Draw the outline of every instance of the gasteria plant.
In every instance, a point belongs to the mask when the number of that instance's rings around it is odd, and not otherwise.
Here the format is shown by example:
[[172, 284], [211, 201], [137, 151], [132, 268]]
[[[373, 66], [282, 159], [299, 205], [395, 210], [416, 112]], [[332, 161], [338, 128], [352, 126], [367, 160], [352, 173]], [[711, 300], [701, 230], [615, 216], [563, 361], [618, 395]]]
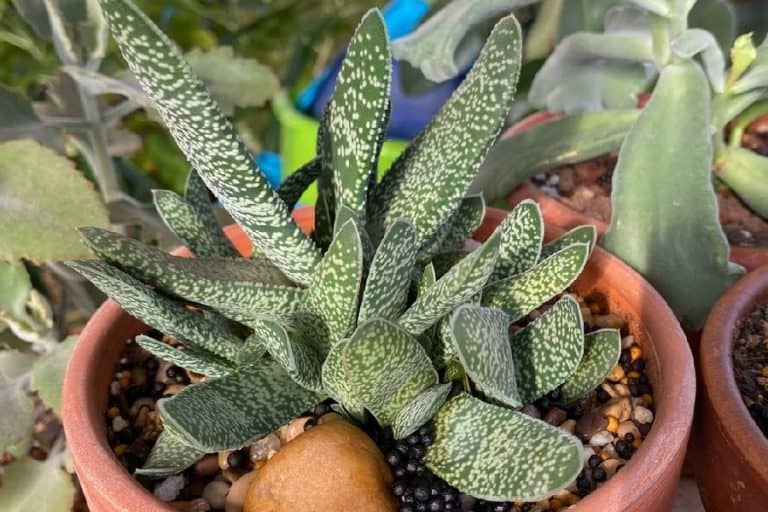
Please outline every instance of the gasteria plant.
[[[356, 422], [376, 421], [401, 439], [432, 420], [436, 436], [425, 463], [449, 483], [476, 497], [499, 500], [536, 500], [571, 484], [582, 467], [581, 445], [574, 436], [521, 413], [519, 408], [560, 387], [565, 401], [574, 401], [598, 385], [619, 359], [619, 332], [607, 329], [585, 335], [578, 302], [566, 293], [539, 317], [510, 335], [510, 326], [563, 292], [583, 270], [595, 239], [595, 230], [583, 226], [544, 246], [542, 217], [536, 203], [527, 202], [514, 209], [490, 238], [470, 252], [462, 245], [484, 217], [484, 200], [465, 194], [482, 160], [497, 135], [513, 97], [520, 61], [520, 31], [513, 16], [498, 23], [467, 79], [425, 131], [409, 147], [379, 184], [373, 177], [389, 110], [390, 49], [379, 12], [368, 12], [353, 37], [332, 98], [323, 118], [316, 157], [274, 193], [201, 83], [164, 36], [130, 0], [100, 0], [111, 29], [131, 67], [197, 172], [191, 173], [184, 198], [163, 190], [155, 194], [155, 203], [168, 224], [196, 254], [195, 260], [177, 257], [100, 228], [83, 228], [83, 239], [103, 261], [81, 260], [69, 264], [115, 300], [129, 313], [184, 344], [179, 349], [145, 336], [137, 343], [159, 357], [207, 377], [157, 405], [165, 428], [140, 474], [159, 476], [181, 471], [208, 452], [233, 449], [252, 443], [323, 399], [334, 398], [337, 410]], [[213, 191], [254, 243], [255, 255], [239, 259], [212, 215], [206, 187]], [[305, 237], [288, 213], [305, 188], [316, 179], [320, 188], [313, 236]], [[448, 400], [453, 378], [464, 383], [464, 391]]]

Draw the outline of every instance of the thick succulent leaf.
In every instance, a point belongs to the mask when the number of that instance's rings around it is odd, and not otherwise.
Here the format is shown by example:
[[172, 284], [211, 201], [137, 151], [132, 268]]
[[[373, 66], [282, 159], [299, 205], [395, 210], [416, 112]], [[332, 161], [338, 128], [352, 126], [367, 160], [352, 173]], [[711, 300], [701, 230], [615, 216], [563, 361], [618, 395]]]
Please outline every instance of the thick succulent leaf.
[[221, 377], [229, 374], [235, 371], [235, 365], [231, 362], [221, 358], [210, 352], [202, 350], [184, 350], [172, 347], [168, 344], [143, 335], [136, 338], [137, 344], [160, 359], [194, 372], [203, 375], [211, 377]]
[[428, 243], [423, 246], [420, 252], [419, 261], [423, 263], [430, 260], [437, 254], [455, 251], [461, 247], [462, 243], [468, 239], [481, 223], [485, 213], [485, 203], [481, 196], [470, 196], [463, 199], [457, 210], [451, 214], [432, 236]]
[[201, 81], [197, 79], [167, 37], [129, 0], [99, 0], [113, 33], [130, 68], [154, 103], [184, 154], [205, 182], [261, 251], [293, 280], [302, 284], [309, 284], [314, 268], [320, 260], [320, 253], [294, 222], [284, 205], [255, 164], [244, 144], [211, 98]]
[[553, 390], [570, 378], [578, 366], [584, 354], [584, 339], [583, 320], [578, 302], [567, 294], [542, 315], [525, 327], [512, 335], [509, 340], [516, 369], [517, 386], [523, 403], [530, 403]]
[[27, 512], [31, 511], [60, 512], [68, 512], [72, 510], [75, 500], [76, 491], [73, 482], [72, 476], [61, 468], [61, 457], [54, 457], [45, 461], [39, 461], [29, 458], [22, 458], [11, 463], [4, 468], [3, 479], [3, 484], [0, 488], [0, 510], [7, 512]]
[[187, 309], [181, 304], [165, 297], [152, 290], [142, 283], [114, 267], [99, 261], [70, 261], [68, 265], [91, 282], [104, 293], [116, 301], [126, 312], [152, 327], [180, 341], [191, 348], [206, 350], [229, 360], [234, 360], [242, 341], [221, 325]]
[[[613, 206], [611, 224], [603, 239], [603, 246], [625, 261], [645, 276], [665, 298], [685, 326], [694, 329], [701, 327], [713, 303], [739, 276], [731, 270], [728, 259], [729, 247], [718, 218], [718, 206], [711, 179], [713, 151], [710, 127], [710, 90], [706, 77], [698, 64], [692, 61], [665, 65], [653, 95], [624, 142], [615, 171], [611, 201]], [[665, 151], [655, 151], [659, 140], [665, 140]]]
[[490, 237], [482, 246], [466, 256], [423, 293], [419, 296], [398, 321], [399, 325], [413, 335], [418, 335], [434, 324], [456, 306], [468, 300], [483, 289], [495, 266], [501, 237], [498, 233]]
[[447, 218], [460, 204], [479, 167], [503, 124], [513, 100], [521, 60], [520, 27], [514, 17], [507, 17], [497, 24], [469, 75], [424, 131], [415, 139], [394, 164], [375, 191], [369, 217], [374, 241], [379, 240], [387, 227], [399, 218], [409, 219], [416, 228], [420, 244], [426, 244]]
[[435, 269], [434, 265], [430, 262], [424, 269], [418, 284], [417, 291], [417, 296], [422, 296], [434, 285], [437, 280]]
[[39, 397], [47, 407], [51, 408], [57, 415], [61, 415], [61, 396], [66, 369], [73, 349], [77, 341], [77, 336], [69, 336], [59, 343], [49, 352], [37, 358], [31, 372], [30, 379], [30, 388], [38, 393]]
[[322, 391], [321, 372], [321, 360], [315, 351], [309, 346], [292, 340], [282, 326], [272, 321], [265, 320], [254, 325], [254, 336], [261, 342], [268, 352], [286, 371], [299, 385], [309, 390], [318, 392]]
[[333, 398], [342, 405], [345, 410], [353, 417], [362, 420], [364, 413], [364, 405], [356, 394], [345, 371], [342, 361], [343, 351], [350, 340], [342, 340], [333, 346], [329, 352], [322, 366], [322, 381], [325, 391]]
[[638, 109], [631, 110], [611, 110], [578, 114], [536, 125], [517, 135], [498, 141], [493, 147], [481, 167], [470, 189], [470, 193], [482, 193], [488, 203], [503, 198], [519, 185], [536, 174], [559, 166], [585, 161], [603, 154], [617, 151], [629, 130], [639, 115]]
[[725, 58], [713, 34], [703, 29], [690, 28], [684, 31], [671, 41], [670, 46], [673, 53], [683, 59], [692, 59], [699, 54], [706, 73], [715, 92], [723, 92], [725, 81]]
[[333, 240], [336, 209], [336, 202], [334, 190], [333, 170], [331, 162], [332, 156], [329, 132], [329, 115], [327, 107], [319, 123], [317, 142], [317, 152], [321, 167], [320, 174], [317, 181], [317, 199], [315, 207], [315, 224], [314, 237], [316, 244], [325, 251]]
[[351, 40], [345, 58], [338, 76], [333, 94], [327, 107], [329, 144], [331, 148], [331, 164], [334, 174], [335, 196], [337, 209], [342, 205], [350, 208], [358, 219], [364, 219], [369, 177], [376, 167], [380, 147], [389, 117], [390, 97], [391, 57], [385, 26], [379, 10], [371, 10], [364, 17]]
[[583, 358], [574, 372], [566, 382], [561, 386], [562, 399], [566, 404], [579, 399], [600, 385], [618, 362], [621, 354], [621, 336], [619, 331], [614, 329], [603, 329], [589, 333], [585, 337]]
[[445, 383], [433, 386], [421, 393], [410, 403], [401, 410], [394, 419], [392, 426], [393, 435], [395, 439], [402, 439], [407, 437], [429, 421], [437, 412], [445, 402], [452, 388], [452, 383]]
[[3, 110], [3, 116], [0, 122], [0, 142], [21, 139], [33, 139], [45, 146], [59, 150], [63, 149], [63, 138], [59, 132], [43, 123], [38, 117], [34, 110], [31, 102], [22, 94], [0, 85], [0, 104]]
[[362, 222], [359, 218], [352, 209], [345, 205], [341, 205], [336, 210], [334, 232], [336, 235], [342, 229], [347, 222], [354, 221], [358, 228], [358, 233], [360, 237], [363, 259], [364, 268], [368, 268], [374, 252], [374, 246]]
[[345, 345], [341, 357], [341, 364], [348, 384], [353, 393], [376, 418], [381, 425], [391, 425], [398, 413], [421, 393], [438, 382], [438, 376], [427, 354], [415, 338], [395, 324], [383, 319], [373, 319], [359, 327]]
[[582, 445], [575, 437], [557, 428], [519, 412], [485, 403], [467, 394], [461, 394], [446, 403], [434, 418], [435, 432], [434, 443], [428, 448], [425, 463], [434, 473], [456, 488], [477, 498], [495, 501], [539, 501], [570, 485], [582, 469]]
[[748, 149], [741, 147], [729, 147], [721, 158], [717, 176], [722, 180], [754, 211], [764, 218], [768, 218], [768, 180], [765, 179], [768, 174], [768, 158]]
[[541, 251], [544, 233], [544, 221], [538, 204], [532, 200], [524, 200], [513, 208], [513, 209], [502, 222], [499, 228], [501, 235], [501, 241], [497, 263], [491, 280], [499, 280], [520, 274], [530, 269], [538, 262]]
[[277, 190], [278, 195], [282, 199], [289, 211], [293, 210], [302, 195], [307, 189], [320, 175], [322, 168], [322, 162], [319, 158], [315, 158], [287, 177]]
[[0, 382], [0, 408], [3, 412], [0, 416], [0, 453], [11, 452], [20, 457], [28, 446], [34, 422], [34, 404], [27, 391], [16, 382]]
[[252, 334], [246, 338], [236, 357], [236, 361], [239, 366], [249, 366], [255, 364], [262, 359], [267, 352], [264, 342], [256, 334]]
[[147, 460], [142, 468], [136, 470], [134, 474], [152, 477], [162, 477], [178, 473], [189, 467], [205, 455], [205, 452], [191, 446], [184, 442], [183, 438], [173, 432], [167, 425], [157, 439]]
[[469, 305], [460, 306], [453, 314], [450, 323], [451, 338], [457, 355], [466, 373], [480, 390], [488, 397], [511, 407], [520, 407], [523, 403], [517, 389], [516, 374], [516, 365], [510, 345], [508, 316], [500, 310]]
[[[53, 320], [51, 311], [41, 294], [33, 288], [30, 276], [22, 262], [10, 262], [0, 261], [0, 321], [8, 325], [15, 335], [26, 341], [33, 342], [46, 336], [53, 326]], [[35, 307], [36, 304], [43, 307]]]
[[497, 308], [506, 312], [510, 317], [510, 322], [515, 322], [563, 291], [574, 282], [583, 269], [590, 254], [590, 245], [577, 243], [569, 246], [553, 254], [522, 274], [499, 281], [485, 288], [483, 295], [483, 305]]
[[266, 358], [252, 366], [241, 368], [236, 372], [221, 378], [209, 379], [202, 383], [189, 386], [176, 395], [158, 402], [158, 409], [165, 424], [180, 436], [186, 444], [205, 452], [212, 452], [240, 448], [261, 438], [326, 397], [305, 389], [295, 383], [276, 361]]
[[354, 327], [358, 305], [358, 297], [362, 279], [363, 268], [362, 247], [359, 231], [354, 221], [348, 221], [338, 233], [318, 267], [309, 286], [301, 300], [299, 307], [299, 319], [303, 340], [318, 349], [321, 355], [327, 354], [330, 346], [348, 335]]
[[376, 317], [393, 320], [399, 316], [405, 308], [411, 283], [411, 273], [416, 261], [417, 250], [415, 230], [411, 224], [405, 221], [396, 221], [388, 230], [377, 249], [371, 264], [361, 302], [358, 318], [358, 323], [362, 323], [369, 319]]
[[596, 228], [592, 225], [583, 225], [575, 228], [567, 232], [556, 239], [544, 245], [541, 252], [541, 258], [545, 259], [565, 248], [574, 244], [589, 244], [590, 250], [594, 249], [597, 239], [597, 233]]

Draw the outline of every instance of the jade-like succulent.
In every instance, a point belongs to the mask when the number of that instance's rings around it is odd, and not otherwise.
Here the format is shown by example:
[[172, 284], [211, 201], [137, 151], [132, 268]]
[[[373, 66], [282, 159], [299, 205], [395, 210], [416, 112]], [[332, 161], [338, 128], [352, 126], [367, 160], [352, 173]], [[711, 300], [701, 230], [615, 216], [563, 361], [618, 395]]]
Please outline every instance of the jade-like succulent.
[[[491, 237], [471, 251], [464, 244], [484, 218], [484, 202], [465, 193], [486, 153], [499, 132], [513, 96], [520, 60], [519, 25], [511, 16], [497, 24], [471, 73], [427, 129], [415, 140], [378, 184], [374, 172], [389, 111], [390, 48], [379, 12], [369, 11], [354, 35], [319, 133], [318, 156], [273, 193], [230, 125], [165, 36], [128, 0], [100, 1], [125, 58], [195, 169], [190, 175], [185, 197], [158, 191], [155, 203], [166, 221], [198, 257], [191, 259], [176, 257], [117, 234], [93, 227], [81, 230], [85, 241], [102, 260], [70, 263], [132, 315], [182, 343], [179, 349], [145, 336], [136, 341], [159, 357], [206, 377], [157, 405], [165, 428], [140, 474], [159, 476], [183, 470], [208, 452], [239, 448], [257, 440], [322, 400], [334, 398], [336, 410], [357, 422], [376, 421], [402, 439], [431, 420], [436, 437], [425, 458], [429, 468], [451, 484], [476, 497], [500, 500], [534, 500], [570, 485], [582, 468], [581, 442], [569, 434], [519, 412], [520, 408], [559, 387], [568, 402], [579, 398], [599, 384], [618, 360], [621, 342], [615, 329], [584, 334], [580, 306], [566, 293], [542, 315], [510, 335], [510, 326], [563, 292], [577, 278], [588, 258], [596, 235], [590, 227], [579, 228], [543, 245], [543, 221], [537, 205], [527, 201], [513, 210]], [[239, 258], [213, 217], [206, 186], [214, 193], [256, 246], [252, 258]], [[304, 235], [288, 213], [304, 189], [317, 179], [319, 191], [313, 235]], [[463, 385], [464, 391], [449, 399], [454, 379]]]

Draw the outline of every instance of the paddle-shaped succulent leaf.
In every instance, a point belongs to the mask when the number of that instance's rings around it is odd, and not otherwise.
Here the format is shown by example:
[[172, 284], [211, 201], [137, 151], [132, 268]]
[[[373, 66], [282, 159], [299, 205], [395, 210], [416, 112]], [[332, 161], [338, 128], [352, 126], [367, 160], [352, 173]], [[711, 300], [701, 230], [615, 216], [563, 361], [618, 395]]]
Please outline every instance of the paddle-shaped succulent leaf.
[[364, 406], [359, 397], [355, 395], [355, 391], [352, 387], [343, 364], [342, 359], [343, 351], [349, 342], [348, 338], [339, 342], [332, 347], [324, 361], [321, 372], [323, 386], [326, 392], [338, 402], [339, 402], [348, 414], [362, 421], [364, 411]]
[[575, 371], [561, 387], [562, 400], [567, 403], [577, 400], [600, 385], [618, 362], [621, 355], [621, 337], [619, 331], [614, 329], [602, 329], [585, 335], [584, 344], [584, 354], [582, 359]]
[[162, 477], [183, 471], [205, 455], [205, 452], [186, 443], [183, 438], [166, 426], [157, 439], [148, 458], [143, 467], [136, 470], [135, 474], [151, 477]]
[[307, 189], [320, 175], [322, 168], [322, 162], [318, 157], [310, 161], [285, 179], [277, 191], [278, 195], [282, 199], [289, 211], [293, 210], [302, 195]]
[[486, 403], [466, 394], [461, 394], [448, 401], [434, 417], [434, 443], [428, 448], [425, 461], [428, 468], [451, 485], [475, 497], [495, 501], [537, 501], [548, 497], [571, 484], [582, 469], [582, 445], [576, 438], [557, 428], [519, 412]]
[[401, 439], [405, 438], [417, 430], [431, 419], [445, 402], [452, 388], [452, 383], [445, 383], [433, 386], [422, 392], [400, 411], [395, 418], [392, 424], [393, 435], [395, 439]]
[[497, 263], [492, 279], [496, 279], [520, 274], [528, 270], [535, 265], [539, 258], [541, 251], [544, 232], [544, 221], [538, 204], [531, 200], [524, 200], [513, 208], [513, 209], [502, 222], [499, 228], [501, 235], [501, 241]]
[[509, 340], [516, 367], [517, 388], [523, 403], [530, 403], [558, 387], [572, 375], [578, 366], [584, 353], [584, 339], [582, 314], [577, 301], [567, 294], [542, 315], [522, 329], [514, 333]]
[[144, 349], [161, 359], [196, 373], [211, 377], [219, 377], [232, 373], [235, 369], [235, 365], [228, 361], [209, 352], [202, 350], [184, 350], [172, 347], [168, 344], [143, 335], [136, 338], [136, 343]]
[[319, 357], [310, 346], [293, 340], [282, 326], [272, 321], [260, 321], [253, 325], [254, 331], [253, 336], [260, 341], [266, 350], [288, 373], [299, 385], [309, 390], [318, 392], [322, 391], [321, 376], [321, 362]]
[[241, 366], [247, 366], [255, 364], [262, 359], [267, 352], [265, 344], [254, 332], [245, 339], [236, 356], [236, 363]]
[[100, 4], [109, 23], [109, 27], [118, 44], [129, 67], [153, 102], [183, 153], [224, 206], [262, 252], [292, 279], [302, 284], [309, 284], [314, 268], [320, 260], [320, 254], [309, 239], [303, 234], [289, 215], [283, 202], [271, 188], [227, 118], [221, 112], [202, 83], [165, 35], [129, 0], [99, 0]]
[[472, 305], [465, 305], [458, 308], [452, 315], [450, 323], [450, 333], [456, 353], [466, 373], [478, 388], [488, 397], [511, 407], [520, 407], [523, 403], [517, 388], [515, 363], [510, 345], [508, 316], [500, 310]]
[[471, 237], [472, 233], [479, 227], [485, 215], [485, 202], [481, 196], [469, 196], [464, 198], [456, 211], [438, 229], [427, 244], [421, 248], [419, 260], [423, 262], [428, 261], [440, 253], [451, 252], [460, 248], [464, 241]]
[[543, 245], [540, 258], [545, 259], [559, 251], [574, 244], [588, 244], [591, 250], [595, 246], [597, 239], [597, 232], [595, 227], [591, 225], [585, 225], [574, 228], [548, 243]]

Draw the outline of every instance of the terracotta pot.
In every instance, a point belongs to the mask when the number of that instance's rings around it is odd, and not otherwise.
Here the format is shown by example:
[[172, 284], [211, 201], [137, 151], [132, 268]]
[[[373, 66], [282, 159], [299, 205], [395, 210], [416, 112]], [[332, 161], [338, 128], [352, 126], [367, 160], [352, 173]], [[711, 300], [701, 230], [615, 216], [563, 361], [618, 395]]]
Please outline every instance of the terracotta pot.
[[697, 418], [693, 443], [693, 455], [696, 461], [696, 476], [703, 503], [708, 511], [742, 510], [747, 511], [765, 510], [768, 502], [768, 442], [751, 417], [743, 402], [735, 380], [732, 359], [735, 324], [757, 304], [768, 299], [768, 266], [764, 266], [745, 276], [725, 293], [715, 305], [707, 320], [702, 336], [699, 356], [700, 362], [700, 394], [697, 403]]
[[[570, 207], [553, 197], [543, 192], [527, 180], [510, 193], [507, 197], [508, 205], [513, 206], [526, 199], [533, 199], [539, 203], [546, 222], [550, 224], [558, 226], [567, 230], [583, 224], [591, 224], [595, 226], [599, 235], [603, 235], [608, 227], [607, 223], [582, 213]], [[768, 248], [731, 246], [731, 260], [741, 265], [750, 271], [768, 263]], [[545, 112], [537, 112], [523, 119], [511, 127], [502, 135], [502, 139], [510, 138], [523, 132], [537, 125], [562, 118], [562, 115]], [[638, 106], [644, 106], [648, 98], [644, 95], [640, 95], [638, 102]]]
[[[604, 251], [597, 249], [574, 289], [584, 295], [595, 292], [605, 296], [612, 311], [627, 318], [631, 331], [641, 339], [647, 359], [647, 370], [656, 398], [656, 417], [652, 430], [631, 461], [599, 491], [582, 500], [573, 510], [577, 512], [666, 511], [672, 499], [678, 480], [692, 421], [695, 387], [693, 363], [685, 338], [674, 317], [661, 298], [637, 273]], [[77, 472], [92, 511], [97, 512], [172, 512], [170, 507], [154, 499], [119, 463], [107, 443], [104, 418], [109, 384], [125, 341], [147, 328], [123, 312], [111, 299], [96, 312], [81, 335], [68, 367], [63, 393], [63, 420]], [[480, 240], [487, 238], [506, 213], [489, 208], [486, 220], [475, 235]], [[243, 233], [234, 226], [226, 231], [241, 251], [248, 252], [249, 244]], [[296, 216], [304, 229], [311, 227], [312, 209], [297, 210]], [[561, 231], [554, 227], [548, 234], [555, 237]]]

